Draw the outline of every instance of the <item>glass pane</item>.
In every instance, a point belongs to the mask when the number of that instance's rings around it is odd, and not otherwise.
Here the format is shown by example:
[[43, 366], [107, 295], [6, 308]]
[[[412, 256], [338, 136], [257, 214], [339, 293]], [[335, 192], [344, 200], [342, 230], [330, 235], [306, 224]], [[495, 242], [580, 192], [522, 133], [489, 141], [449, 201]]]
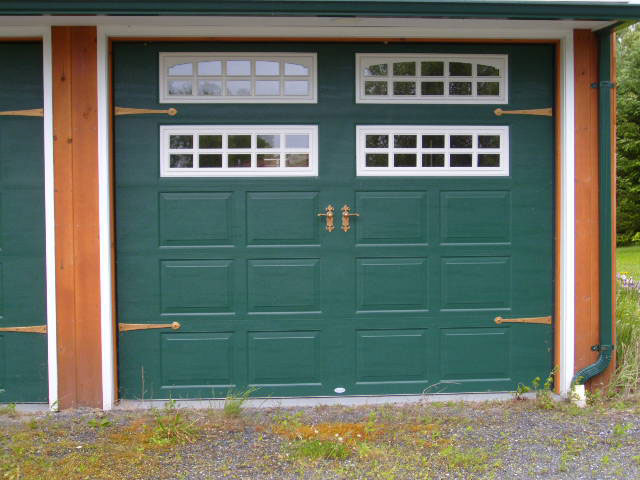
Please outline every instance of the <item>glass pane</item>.
[[388, 154], [366, 154], [366, 167], [388, 167]]
[[309, 167], [309, 154], [286, 154], [286, 167]]
[[278, 148], [280, 147], [280, 135], [257, 135], [257, 148], [263, 148], [267, 149]]
[[193, 155], [181, 154], [170, 154], [170, 168], [193, 168]]
[[170, 135], [170, 145], [169, 145], [171, 149], [189, 149], [193, 148], [193, 135]]
[[478, 154], [478, 167], [500, 167], [500, 154]]
[[399, 62], [393, 64], [393, 76], [416, 76], [416, 66], [415, 62]]
[[388, 95], [388, 86], [387, 82], [375, 81], [365, 81], [365, 95]]
[[388, 148], [388, 135], [366, 135], [365, 144], [367, 148]]
[[189, 80], [170, 80], [168, 83], [168, 95], [192, 95], [192, 82]]
[[472, 154], [450, 154], [450, 167], [472, 167]]
[[245, 148], [251, 148], [251, 135], [228, 135], [228, 148], [232, 149]]
[[198, 62], [198, 75], [218, 75], [216, 76], [222, 75], [222, 61], [204, 61], [202, 62]]
[[307, 81], [285, 81], [284, 92], [285, 95], [298, 96], [308, 95], [309, 89], [309, 85]]
[[394, 154], [394, 167], [417, 167], [417, 154]]
[[243, 75], [247, 76], [251, 74], [251, 62], [248, 60], [231, 60], [226, 62], [227, 71], [227, 75]]
[[305, 76], [309, 75], [309, 68], [302, 64], [292, 63], [285, 63], [284, 74], [292, 76]]
[[372, 65], [365, 67], [364, 72], [364, 76], [386, 76], [388, 73], [388, 64], [375, 64], [377, 65]]
[[280, 66], [279, 62], [275, 61], [261, 60], [257, 60], [255, 65], [256, 71], [256, 75], [279, 75], [280, 71]]
[[478, 148], [500, 148], [500, 135], [478, 135]]
[[472, 86], [471, 82], [451, 82], [449, 85], [449, 95], [472, 95]]
[[247, 168], [251, 166], [251, 154], [228, 154], [228, 168]]
[[444, 167], [444, 154], [422, 154], [422, 167]]
[[477, 82], [477, 95], [498, 96], [500, 93], [500, 84], [497, 82]]
[[256, 95], [265, 95], [280, 96], [280, 81], [256, 81]]
[[223, 92], [222, 89], [222, 81], [206, 80], [200, 80], [198, 86], [198, 94], [204, 96], [221, 96]]
[[416, 91], [416, 86], [415, 82], [393, 82], [393, 95], [415, 95]]
[[486, 65], [478, 64], [477, 67], [477, 75], [480, 76], [499, 76], [500, 72], [498, 68], [490, 65]]
[[450, 135], [450, 148], [472, 148], [472, 135]]
[[168, 67], [168, 74], [171, 76], [189, 76], [193, 74], [193, 63], [181, 63], [183, 64], [178, 64]]
[[394, 135], [394, 148], [417, 148], [417, 135]]
[[250, 96], [250, 81], [246, 80], [236, 80], [232, 81], [227, 81], [226, 84], [227, 95], [234, 96]]
[[444, 148], [445, 140], [444, 135], [422, 135], [422, 148]]
[[444, 95], [444, 82], [421, 82], [421, 95]]
[[199, 135], [199, 148], [204, 149], [214, 148], [217, 149], [222, 148], [222, 135]]
[[472, 63], [454, 62], [449, 62], [449, 74], [452, 76], [472, 76]]
[[285, 138], [285, 144], [286, 148], [309, 148], [309, 135], [305, 134], [287, 134]]
[[199, 168], [222, 168], [222, 154], [200, 154], [199, 157]]
[[444, 76], [444, 62], [438, 61], [425, 61], [421, 63], [421, 76]]
[[279, 167], [280, 163], [280, 154], [257, 154], [257, 167], [266, 168]]

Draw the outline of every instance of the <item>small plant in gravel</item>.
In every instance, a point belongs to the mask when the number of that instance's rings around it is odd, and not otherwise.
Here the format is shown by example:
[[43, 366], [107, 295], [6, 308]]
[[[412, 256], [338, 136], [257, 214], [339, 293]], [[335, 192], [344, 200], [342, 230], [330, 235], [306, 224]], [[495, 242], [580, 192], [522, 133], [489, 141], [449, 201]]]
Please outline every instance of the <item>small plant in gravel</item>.
[[313, 440], [299, 440], [292, 443], [290, 447], [292, 457], [297, 458], [320, 459], [338, 460], [345, 459], [351, 455], [351, 449], [339, 441]]
[[112, 426], [114, 424], [107, 418], [94, 418], [92, 419], [91, 419], [87, 422], [88, 426], [95, 428], [104, 428]]
[[0, 415], [4, 415], [12, 417], [15, 417], [17, 414], [16, 404], [14, 403], [10, 403], [5, 405], [0, 405]]
[[536, 396], [536, 402], [539, 408], [550, 410], [555, 407], [555, 402], [553, 401], [551, 389], [553, 385], [554, 376], [556, 372], [555, 368], [547, 377], [541, 387], [541, 377], [536, 377], [532, 382], [532, 386]]
[[531, 388], [521, 383], [518, 383], [517, 387], [514, 393], [514, 396], [515, 400], [524, 400], [524, 395], [532, 390], [531, 389]]
[[250, 388], [237, 395], [230, 390], [225, 400], [225, 403], [223, 409], [224, 414], [229, 417], [239, 417], [242, 412], [244, 403], [245, 403], [251, 394], [257, 390], [257, 388]]
[[152, 434], [149, 438], [150, 442], [158, 446], [166, 446], [174, 444], [192, 443], [197, 437], [198, 432], [195, 427], [196, 421], [189, 422], [183, 413], [176, 409], [175, 402], [171, 401], [166, 404], [164, 411], [154, 411], [154, 420], [152, 428]]

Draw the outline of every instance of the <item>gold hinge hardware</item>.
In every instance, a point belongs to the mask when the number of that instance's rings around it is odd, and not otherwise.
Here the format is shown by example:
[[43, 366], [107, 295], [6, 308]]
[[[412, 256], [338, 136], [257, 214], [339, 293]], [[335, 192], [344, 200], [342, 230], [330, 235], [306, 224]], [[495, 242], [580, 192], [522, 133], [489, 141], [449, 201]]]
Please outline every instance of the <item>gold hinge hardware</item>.
[[44, 108], [37, 108], [39, 109], [22, 110], [0, 111], [0, 116], [17, 116], [38, 117], [44, 117]]
[[524, 115], [547, 116], [553, 116], [553, 110], [550, 106], [549, 108], [536, 109], [520, 110], [504, 110], [500, 108], [495, 109], [493, 113], [497, 116], [508, 115]]
[[175, 116], [178, 112], [176, 108], [160, 109], [128, 108], [130, 107], [116, 107], [114, 112], [116, 116], [127, 115], [152, 114], [165, 114], [171, 116]]
[[118, 328], [120, 332], [138, 330], [161, 329], [165, 329], [170, 328], [176, 330], [181, 328], [181, 324], [178, 322], [173, 322], [168, 324], [135, 324], [119, 323]]
[[521, 318], [517, 318], [507, 319], [499, 316], [494, 319], [495, 324], [510, 323], [522, 323], [537, 324], [541, 324], [552, 325], [552, 317], [550, 316], [541, 317]]
[[47, 325], [39, 325], [37, 326], [24, 326], [8, 327], [4, 327], [0, 328], [0, 332], [6, 332], [29, 333], [34, 333], [47, 334]]

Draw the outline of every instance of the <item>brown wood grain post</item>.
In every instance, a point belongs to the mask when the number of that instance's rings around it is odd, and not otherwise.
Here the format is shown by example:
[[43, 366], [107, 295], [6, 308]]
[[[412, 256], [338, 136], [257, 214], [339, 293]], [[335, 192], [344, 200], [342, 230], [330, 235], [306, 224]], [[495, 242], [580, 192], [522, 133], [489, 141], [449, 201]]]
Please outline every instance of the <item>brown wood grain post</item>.
[[97, 54], [96, 27], [52, 27], [54, 145], [56, 270], [57, 304], [59, 400], [60, 408], [70, 408], [78, 406], [102, 407], [102, 395], [100, 317], [98, 186]]

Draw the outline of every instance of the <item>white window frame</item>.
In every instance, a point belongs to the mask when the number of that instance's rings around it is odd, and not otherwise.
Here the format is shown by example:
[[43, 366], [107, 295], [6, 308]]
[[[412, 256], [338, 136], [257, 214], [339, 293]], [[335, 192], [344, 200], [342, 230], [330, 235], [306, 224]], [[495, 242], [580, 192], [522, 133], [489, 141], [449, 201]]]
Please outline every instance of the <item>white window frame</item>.
[[[411, 53], [403, 54], [373, 53], [356, 53], [356, 103], [386, 103], [445, 104], [508, 104], [508, 55], [504, 54], [429, 54]], [[444, 61], [444, 75], [440, 77], [423, 77], [418, 70], [415, 76], [394, 76], [390, 70], [387, 76], [375, 76], [365, 77], [364, 72], [364, 66], [372, 62], [390, 64], [401, 61], [415, 61], [418, 68], [421, 61]], [[458, 77], [448, 75], [448, 61], [472, 63], [473, 69], [472, 76], [466, 77], [462, 76]], [[424, 96], [420, 94], [420, 83], [425, 80], [444, 82], [444, 94], [440, 96]], [[472, 95], [466, 96], [448, 95], [448, 89], [449, 81], [470, 81], [472, 85]], [[388, 81], [388, 95], [364, 95], [365, 80], [374, 81]], [[400, 81], [416, 81], [416, 95], [392, 95], [393, 80]], [[500, 96], [477, 96], [477, 83], [482, 80], [490, 82], [500, 82]], [[485, 62], [492, 62], [499, 65], [500, 75], [481, 77], [476, 75], [476, 64]]]
[[[509, 126], [464, 126], [378, 125], [357, 125], [356, 129], [357, 143], [357, 176], [438, 176], [459, 177], [482, 176], [490, 177], [501, 176], [509, 176]], [[420, 143], [420, 135], [445, 135], [445, 148], [435, 149], [424, 149], [418, 144], [417, 148], [394, 148], [391, 143], [395, 134], [417, 135]], [[393, 152], [415, 154], [419, 165], [422, 153], [445, 153], [445, 167], [393, 167]], [[473, 135], [473, 145], [471, 149], [458, 149], [449, 147], [449, 135]], [[389, 167], [367, 167], [365, 162], [367, 153], [389, 153]], [[479, 149], [477, 143], [477, 135], [501, 135], [500, 148], [496, 149]], [[448, 167], [449, 154], [473, 154], [472, 167]], [[389, 135], [389, 148], [366, 148], [366, 135], [373, 134]], [[500, 154], [500, 167], [477, 167], [477, 153]]]
[[[318, 175], [318, 125], [165, 125], [160, 127], [160, 177], [201, 177], [210, 178], [233, 177], [306, 177]], [[223, 154], [223, 167], [209, 168], [195, 168], [195, 157], [200, 153]], [[226, 135], [243, 134], [252, 136], [251, 147], [244, 149], [228, 149], [226, 143]], [[198, 135], [223, 135], [222, 149], [199, 149], [196, 139]], [[170, 154], [194, 154], [194, 168], [169, 168]], [[251, 154], [251, 167], [227, 168], [225, 160], [228, 153], [237, 154]], [[284, 137], [288, 134], [309, 134], [309, 148], [285, 148]], [[192, 149], [169, 149], [170, 135], [194, 135], [194, 144]], [[282, 135], [279, 149], [258, 149], [256, 143], [256, 135]], [[300, 153], [309, 154], [309, 167], [284, 167], [286, 153]], [[256, 167], [256, 161], [259, 153], [270, 154], [280, 153], [282, 164], [278, 167]]]
[[[297, 52], [291, 53], [273, 52], [159, 52], [159, 103], [166, 103], [317, 103], [317, 54], [312, 52]], [[246, 96], [232, 96], [228, 95], [214, 96], [197, 95], [198, 82], [199, 78], [195, 64], [199, 62], [216, 60], [224, 61], [233, 60], [246, 60], [251, 62], [251, 70], [250, 75], [229, 76], [224, 70], [221, 75], [201, 77], [211, 79], [220, 80], [223, 84], [223, 93], [225, 88], [225, 82], [229, 80], [250, 80], [252, 95]], [[192, 79], [193, 95], [168, 95], [168, 66], [177, 59], [184, 63], [194, 63], [192, 75], [176, 76], [175, 79]], [[280, 75], [268, 76], [256, 76], [254, 62], [259, 60], [271, 60], [280, 62]], [[255, 80], [280, 80], [280, 95], [255, 95]], [[309, 82], [309, 91], [307, 95], [289, 96], [284, 95], [285, 80], [305, 80]], [[284, 62], [303, 62], [309, 66], [309, 75], [304, 76], [284, 75]]]

